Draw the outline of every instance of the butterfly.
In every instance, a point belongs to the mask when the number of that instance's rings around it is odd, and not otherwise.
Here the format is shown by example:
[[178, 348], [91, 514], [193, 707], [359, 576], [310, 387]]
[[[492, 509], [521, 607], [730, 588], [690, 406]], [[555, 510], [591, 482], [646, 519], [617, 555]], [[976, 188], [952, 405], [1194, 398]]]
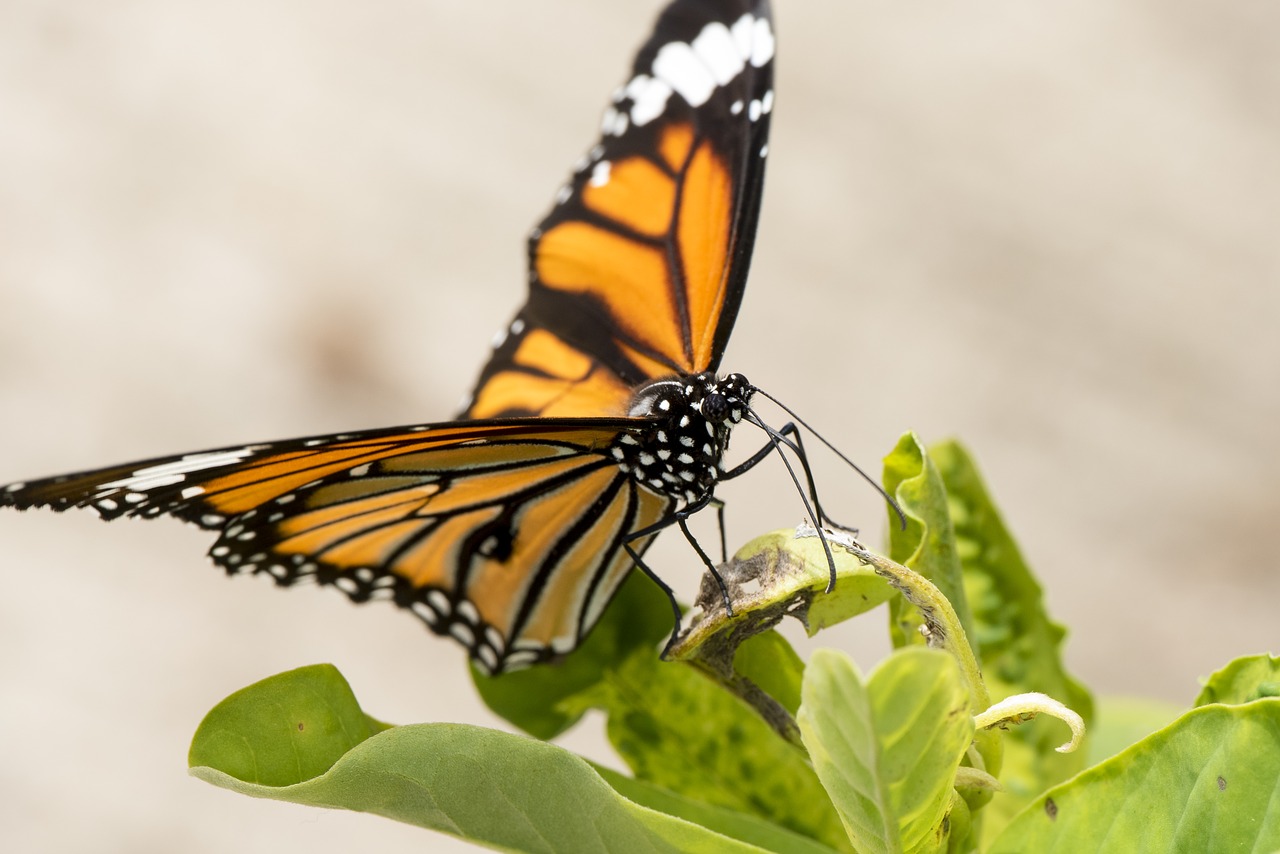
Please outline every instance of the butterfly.
[[716, 374], [742, 298], [760, 206], [773, 92], [774, 34], [767, 0], [675, 0], [663, 12], [603, 115], [600, 140], [583, 157], [528, 240], [529, 298], [499, 337], [459, 420], [227, 447], [147, 460], [0, 487], [0, 507], [92, 508], [103, 518], [173, 516], [218, 534], [209, 556], [228, 573], [266, 573], [282, 586], [307, 578], [336, 587], [357, 602], [386, 598], [416, 614], [431, 630], [461, 642], [478, 668], [492, 675], [561, 656], [580, 644], [632, 568], [661, 529], [678, 524], [713, 501], [717, 483], [750, 469], [770, 447], [726, 471], [724, 456], [733, 427], [751, 415], [752, 386], [740, 374]]

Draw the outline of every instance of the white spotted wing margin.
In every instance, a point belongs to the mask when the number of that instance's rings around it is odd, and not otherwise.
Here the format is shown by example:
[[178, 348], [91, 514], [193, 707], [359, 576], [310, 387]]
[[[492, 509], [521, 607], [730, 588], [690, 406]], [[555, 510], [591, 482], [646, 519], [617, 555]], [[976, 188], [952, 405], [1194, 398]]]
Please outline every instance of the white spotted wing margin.
[[483, 671], [497, 673], [557, 657], [578, 646], [633, 565], [623, 546], [631, 534], [668, 516], [675, 501], [643, 489], [615, 463], [609, 447], [622, 435], [640, 434], [652, 424], [645, 418], [585, 419], [518, 419], [421, 425], [232, 447], [156, 459], [0, 487], [0, 507], [93, 508], [102, 518], [172, 516], [220, 533], [209, 555], [230, 574], [262, 573], [287, 586], [307, 577], [338, 588], [355, 602], [386, 598], [416, 614], [428, 627], [461, 643]]

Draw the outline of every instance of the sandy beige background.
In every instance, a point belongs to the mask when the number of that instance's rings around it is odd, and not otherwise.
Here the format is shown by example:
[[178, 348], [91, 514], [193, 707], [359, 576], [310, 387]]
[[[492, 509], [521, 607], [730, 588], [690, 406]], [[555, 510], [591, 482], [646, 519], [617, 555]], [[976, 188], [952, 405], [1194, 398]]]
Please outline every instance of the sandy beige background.
[[[1275, 58], [1280, 8], [1265, 0], [1083, 0], [1067, 5], [906, 3], [782, 2], [779, 17], [778, 103], [755, 270], [726, 364], [776, 392], [872, 469], [902, 431], [962, 436], [974, 450], [1047, 589], [1052, 612], [1073, 628], [1067, 660], [1098, 691], [1190, 700], [1201, 676], [1234, 655], [1276, 648], [1277, 417], [1280, 413], [1280, 67]], [[6, 0], [0, 17], [0, 481], [236, 442], [446, 417], [470, 382], [492, 334], [522, 299], [523, 237], [594, 134], [598, 115], [659, 3], [231, 0], [227, 2]], [[228, 852], [458, 849], [380, 819], [246, 800], [184, 777], [186, 742], [203, 712], [226, 693], [264, 675], [312, 661], [337, 662], [373, 713], [390, 720], [495, 722], [473, 698], [458, 652], [388, 607], [353, 608], [332, 591], [276, 592], [266, 580], [226, 580], [201, 557], [210, 537], [174, 523], [99, 524], [90, 515], [0, 514], [0, 847], [13, 851]], [[801, 510], [775, 465], [729, 488], [731, 541], [798, 521]], [[875, 497], [831, 460], [818, 462], [829, 504], [876, 536], [884, 525]], [[880, 655], [880, 616], [831, 637], [868, 666]], [[676, 537], [654, 557], [683, 591], [694, 586], [691, 556]], [[567, 743], [610, 763], [594, 720]]]

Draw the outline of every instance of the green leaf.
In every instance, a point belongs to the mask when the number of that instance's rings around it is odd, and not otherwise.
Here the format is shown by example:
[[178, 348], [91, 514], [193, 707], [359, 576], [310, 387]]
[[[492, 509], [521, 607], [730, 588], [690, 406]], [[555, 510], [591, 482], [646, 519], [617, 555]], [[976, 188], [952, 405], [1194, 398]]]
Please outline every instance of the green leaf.
[[954, 660], [943, 652], [917, 647], [897, 651], [882, 662], [865, 682], [850, 658], [830, 650], [816, 650], [806, 670], [799, 721], [802, 735], [818, 774], [836, 806], [855, 849], [861, 852], [941, 851], [947, 843], [946, 825], [956, 771], [973, 737], [973, 724], [968, 712], [969, 696]]
[[[829, 540], [836, 573], [835, 589], [828, 593], [831, 565], [811, 527], [805, 535], [794, 529], [773, 532], [752, 540], [719, 569], [719, 582], [704, 576], [697, 603], [679, 640], [669, 650], [669, 658], [689, 663], [718, 681], [720, 685], [752, 706], [784, 739], [800, 745], [793, 717], [798, 706], [803, 663], [786, 641], [771, 628], [788, 616], [801, 620], [811, 635], [822, 626], [839, 621], [872, 608], [891, 597], [893, 589], [862, 556], [852, 554], [831, 535]], [[722, 588], [733, 602], [732, 614], [724, 608]]]
[[838, 815], [802, 752], [779, 735], [747, 705], [703, 673], [683, 664], [662, 662], [646, 651], [636, 652], [609, 675], [609, 695], [603, 703], [610, 742], [639, 779], [690, 799], [753, 815], [840, 850], [848, 850]]
[[[951, 644], [963, 643], [967, 645], [966, 659], [975, 663], [978, 669], [984, 667], [979, 648], [974, 645], [975, 621], [966, 596], [962, 566], [951, 518], [947, 489], [935, 464], [915, 435], [909, 432], [901, 438], [893, 451], [885, 458], [884, 483], [886, 490], [895, 497], [907, 517], [906, 530], [898, 527], [896, 515], [891, 517], [890, 538], [890, 558], [916, 572], [934, 584], [950, 603], [963, 630], [963, 638], [949, 638]], [[902, 595], [890, 600], [890, 637], [896, 647], [926, 643], [919, 630], [924, 621], [923, 614]], [[981, 759], [981, 770], [999, 776], [1003, 765], [1004, 739], [990, 730], [977, 733], [975, 744]], [[965, 790], [963, 794], [972, 812], [973, 825], [980, 833], [983, 823], [978, 808], [990, 802], [990, 793]], [[971, 692], [970, 713], [982, 712], [989, 703], [990, 694], [983, 681]]]
[[743, 854], [765, 850], [634, 803], [615, 792], [584, 760], [558, 747], [521, 736], [461, 724], [422, 724], [394, 728], [365, 740], [346, 753], [326, 773], [301, 783], [280, 787], [244, 782], [216, 767], [192, 767], [192, 775], [218, 786], [252, 796], [303, 804], [367, 812], [438, 831], [500, 850], [538, 852], [579, 851], [620, 852], [731, 852]]
[[386, 726], [365, 716], [344, 677], [330, 664], [307, 666], [273, 676], [233, 693], [213, 708], [198, 727], [187, 757], [190, 766], [213, 766], [240, 780], [270, 786], [281, 786], [306, 780], [321, 774], [349, 750]]
[[756, 845], [767, 850], [792, 854], [832, 854], [835, 850], [806, 837], [787, 830], [757, 817], [721, 807], [711, 806], [676, 794], [657, 786], [631, 778], [612, 770], [596, 766], [596, 772], [620, 794], [637, 804], [676, 817], [681, 818], [741, 841]]
[[831, 551], [836, 570], [836, 585], [829, 593], [830, 567], [821, 539], [814, 535], [800, 536], [796, 529], [783, 529], [760, 536], [745, 544], [719, 571], [733, 605], [733, 615], [726, 614], [718, 584], [708, 583], [706, 577], [688, 628], [671, 650], [672, 658], [721, 658], [724, 646], [736, 647], [743, 637], [775, 623], [784, 616], [794, 616], [802, 620], [810, 637], [821, 629], [871, 610], [891, 597], [894, 590], [864, 561], [835, 545]]
[[[946, 488], [936, 467], [915, 434], [907, 433], [902, 436], [894, 449], [884, 460], [884, 484], [886, 491], [896, 499], [907, 517], [906, 530], [901, 529], [896, 514], [890, 514], [890, 558], [917, 572], [938, 587], [952, 605], [967, 635], [972, 637], [974, 623], [965, 594], [961, 566], [949, 513]], [[891, 634], [895, 647], [925, 643], [918, 630], [923, 621], [918, 613], [898, 596], [890, 600]]]
[[[987, 686], [995, 699], [1030, 692], [1044, 693], [1063, 703], [1091, 724], [1094, 706], [1089, 692], [1067, 672], [1060, 655], [1065, 628], [1050, 619], [1045, 608], [1043, 592], [1009, 532], [969, 453], [955, 440], [932, 445], [928, 452], [944, 483], [957, 552], [963, 568], [966, 597], [973, 614], [970, 640], [976, 645]], [[1085, 764], [1085, 751], [1064, 754], [1053, 751], [1062, 738], [1059, 725], [1044, 717], [1010, 729], [1006, 736], [1000, 777], [1004, 790], [984, 812], [984, 828], [995, 831], [1042, 790], [1077, 773]]]
[[1280, 657], [1262, 654], [1237, 658], [1207, 679], [1195, 702], [1196, 706], [1214, 703], [1239, 704], [1262, 698], [1280, 696]]
[[651, 580], [639, 572], [632, 572], [583, 644], [559, 661], [491, 678], [472, 668], [473, 680], [480, 695], [491, 710], [526, 732], [543, 739], [553, 738], [573, 726], [587, 710], [597, 704], [596, 689], [612, 667], [636, 650], [642, 650], [656, 659], [659, 653], [659, 643], [673, 628], [671, 607], [666, 597]]
[[1268, 698], [1241, 705], [1206, 705], [1187, 713], [1169, 726], [1036, 799], [1007, 826], [989, 850], [994, 854], [1005, 852], [1205, 852], [1214, 851], [1272, 852], [1280, 849], [1280, 698]]
[[750, 680], [776, 700], [793, 716], [797, 713], [801, 699], [801, 688], [804, 670], [804, 662], [785, 638], [775, 630], [749, 637], [738, 649], [734, 661], [734, 669], [741, 676]]

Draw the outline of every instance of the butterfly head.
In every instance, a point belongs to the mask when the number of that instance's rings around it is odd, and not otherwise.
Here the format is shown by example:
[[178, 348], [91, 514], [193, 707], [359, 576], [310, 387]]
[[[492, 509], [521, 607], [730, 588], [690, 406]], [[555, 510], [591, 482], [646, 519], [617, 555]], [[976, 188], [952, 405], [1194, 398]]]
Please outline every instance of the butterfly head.
[[710, 371], [689, 376], [655, 381], [641, 388], [632, 400], [628, 413], [632, 417], [656, 417], [663, 420], [682, 420], [694, 415], [713, 425], [729, 427], [741, 421], [755, 389], [742, 374], [733, 373], [719, 379]]
[[719, 380], [709, 373], [699, 375], [694, 379], [703, 379], [702, 384], [694, 387], [696, 392], [700, 391], [700, 395], [691, 398], [691, 405], [708, 421], [714, 424], [735, 424], [741, 421], [745, 410], [755, 389], [742, 374], [732, 373]]

